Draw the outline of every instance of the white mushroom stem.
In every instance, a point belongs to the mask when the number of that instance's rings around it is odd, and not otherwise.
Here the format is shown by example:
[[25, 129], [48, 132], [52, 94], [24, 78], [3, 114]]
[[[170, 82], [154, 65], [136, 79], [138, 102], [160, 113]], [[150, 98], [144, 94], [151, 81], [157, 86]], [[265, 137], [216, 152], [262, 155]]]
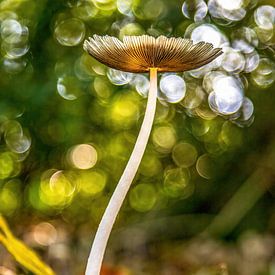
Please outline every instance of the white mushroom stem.
[[132, 182], [135, 176], [143, 156], [149, 138], [153, 123], [156, 108], [157, 92], [157, 69], [153, 67], [150, 71], [150, 86], [147, 104], [144, 118], [133, 150], [126, 167], [114, 192], [104, 213], [95, 236], [94, 240], [88, 260], [85, 275], [99, 275], [101, 269], [103, 258], [108, 240], [113, 226], [119, 211], [121, 207]]

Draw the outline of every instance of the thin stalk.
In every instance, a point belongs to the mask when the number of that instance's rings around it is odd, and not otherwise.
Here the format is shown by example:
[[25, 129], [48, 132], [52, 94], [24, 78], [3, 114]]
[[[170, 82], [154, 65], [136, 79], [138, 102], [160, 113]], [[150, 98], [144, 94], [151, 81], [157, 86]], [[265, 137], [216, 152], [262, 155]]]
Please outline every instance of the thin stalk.
[[104, 213], [95, 236], [94, 240], [88, 260], [85, 275], [99, 275], [107, 243], [113, 226], [119, 211], [137, 171], [143, 156], [149, 138], [153, 123], [156, 108], [157, 90], [157, 69], [153, 67], [150, 71], [150, 86], [147, 104], [144, 118], [133, 150], [129, 160], [117, 186], [114, 192]]

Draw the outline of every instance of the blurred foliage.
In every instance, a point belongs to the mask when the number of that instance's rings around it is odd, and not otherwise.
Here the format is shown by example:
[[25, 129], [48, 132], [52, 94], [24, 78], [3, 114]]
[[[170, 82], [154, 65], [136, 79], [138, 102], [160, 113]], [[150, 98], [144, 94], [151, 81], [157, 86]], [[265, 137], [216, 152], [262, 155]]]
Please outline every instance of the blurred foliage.
[[28, 248], [20, 241], [15, 238], [6, 223], [3, 217], [1, 215], [0, 217], [0, 228], [3, 233], [0, 233], [0, 241], [6, 248], [15, 258], [16, 260], [26, 268], [31, 271], [35, 274], [48, 275], [54, 275], [54, 272], [39, 259], [33, 251]]
[[[84, 39], [94, 34], [107, 34], [117, 36], [146, 34], [187, 37], [196, 41], [204, 40], [224, 49], [224, 55], [212, 63], [198, 70], [181, 74], [162, 74], [159, 83], [159, 99], [154, 126], [149, 144], [137, 176], [119, 217], [107, 252], [105, 274], [117, 274], [273, 274], [275, 269], [274, 256], [275, 207], [274, 202], [275, 144], [274, 81], [275, 9], [273, 0], [185, 0], [69, 0], [65, 1], [33, 0], [1, 0], [0, 5], [0, 63], [0, 211], [9, 221], [13, 232], [29, 246], [36, 250], [57, 274], [83, 274], [92, 238], [104, 210], [128, 159], [143, 117], [148, 89], [148, 76], [129, 74], [108, 69], [84, 53], [82, 46]], [[1, 246], [0, 251], [0, 274], [27, 274]]]

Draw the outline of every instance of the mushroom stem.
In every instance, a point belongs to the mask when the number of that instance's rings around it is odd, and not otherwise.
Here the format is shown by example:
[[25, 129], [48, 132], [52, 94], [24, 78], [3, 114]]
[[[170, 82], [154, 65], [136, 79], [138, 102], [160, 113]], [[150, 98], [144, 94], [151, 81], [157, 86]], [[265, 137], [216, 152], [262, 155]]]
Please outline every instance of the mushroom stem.
[[150, 86], [147, 104], [144, 118], [133, 150], [129, 160], [105, 211], [102, 218], [95, 236], [94, 240], [88, 260], [85, 275], [99, 275], [107, 243], [114, 223], [124, 200], [137, 171], [145, 151], [152, 127], [156, 108], [157, 90], [157, 68], [150, 68]]

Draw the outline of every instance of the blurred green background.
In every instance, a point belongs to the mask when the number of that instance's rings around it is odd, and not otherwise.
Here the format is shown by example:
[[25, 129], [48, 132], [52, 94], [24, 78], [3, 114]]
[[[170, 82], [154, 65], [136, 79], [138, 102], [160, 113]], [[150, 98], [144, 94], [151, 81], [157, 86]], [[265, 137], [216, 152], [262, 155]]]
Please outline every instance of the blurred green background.
[[[156, 117], [151, 137], [141, 166], [118, 218], [107, 249], [104, 274], [200, 274], [230, 274], [253, 275], [275, 274], [275, 211], [274, 197], [275, 157], [275, 84], [274, 56], [275, 48], [275, 10], [273, 0], [235, 0], [184, 1], [176, 0], [73, 0], [69, 1], [1, 0], [0, 5], [1, 56], [0, 76], [0, 212], [7, 219], [14, 234], [35, 250], [58, 275], [83, 274], [91, 243], [102, 214], [125, 166], [135, 141], [144, 113], [148, 88], [148, 76], [130, 74], [108, 69], [89, 56], [82, 49], [84, 39], [95, 34], [116, 36], [149, 34], [155, 36], [163, 35], [190, 38], [196, 42], [204, 40], [224, 49], [224, 55], [200, 70], [178, 74], [160, 74], [160, 91]], [[0, 275], [29, 274], [1, 245], [0, 250]]]

